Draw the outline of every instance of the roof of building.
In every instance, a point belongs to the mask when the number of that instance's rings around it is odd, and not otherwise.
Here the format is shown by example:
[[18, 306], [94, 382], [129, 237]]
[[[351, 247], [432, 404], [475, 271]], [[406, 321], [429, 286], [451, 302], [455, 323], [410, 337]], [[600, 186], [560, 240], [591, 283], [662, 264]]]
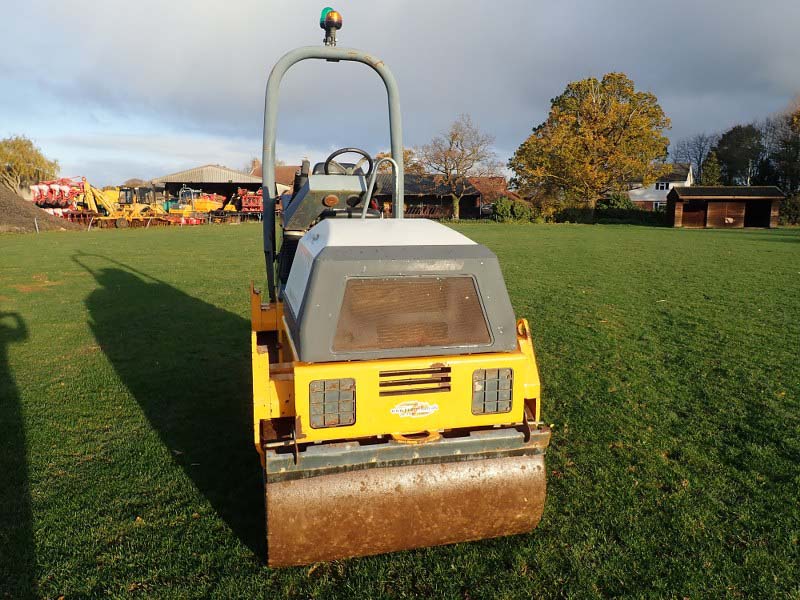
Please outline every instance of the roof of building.
[[[407, 196], [448, 196], [450, 193], [450, 188], [442, 183], [441, 176], [430, 174], [417, 175], [413, 174], [405, 174], [404, 181], [404, 194]], [[379, 173], [376, 182], [376, 195], [385, 196], [390, 196], [392, 192], [394, 179], [392, 173]], [[463, 196], [475, 196], [480, 195], [480, 193], [468, 180]]]
[[[671, 163], [672, 168], [671, 172], [656, 180], [659, 182], [668, 182], [673, 183], [686, 182], [688, 179], [691, 166], [689, 163]], [[640, 187], [642, 183], [641, 179], [631, 179], [627, 182], [630, 187]]]
[[[276, 183], [292, 187], [294, 183], [294, 174], [302, 167], [299, 165], [276, 165], [275, 170], [275, 175]], [[251, 166], [250, 175], [256, 176], [260, 179], [262, 176], [262, 168], [261, 161], [257, 159], [254, 159]]]
[[688, 178], [691, 167], [691, 163], [672, 163], [672, 171], [667, 175], [658, 179], [659, 182], [685, 182]]
[[170, 183], [232, 183], [236, 184], [251, 183], [261, 183], [261, 177], [253, 176], [240, 171], [219, 165], [212, 164], [208, 164], [153, 179], [153, 183], [159, 184]]
[[503, 176], [481, 176], [479, 177], [470, 177], [469, 181], [479, 192], [485, 201], [489, 202], [493, 202], [499, 198], [506, 197], [510, 199], [519, 201], [523, 200], [521, 196], [515, 192], [508, 189], [508, 180]]
[[773, 186], [694, 186], [690, 187], [673, 187], [669, 193], [668, 198], [683, 200], [695, 199], [704, 200], [724, 200], [747, 199], [781, 199], [785, 197], [784, 193], [777, 187]]

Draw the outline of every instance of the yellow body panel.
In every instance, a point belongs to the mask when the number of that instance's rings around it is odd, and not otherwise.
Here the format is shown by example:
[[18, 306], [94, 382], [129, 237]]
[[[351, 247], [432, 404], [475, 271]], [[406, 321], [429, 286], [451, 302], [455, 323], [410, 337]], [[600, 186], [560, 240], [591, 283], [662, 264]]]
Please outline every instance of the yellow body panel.
[[197, 211], [190, 205], [186, 205], [182, 208], [169, 208], [169, 215], [177, 216], [186, 217], [186, 218], [194, 216]]
[[200, 212], [209, 212], [221, 209], [223, 205], [220, 201], [205, 198], [201, 198], [195, 199], [194, 202], [195, 211]]
[[[385, 434], [410, 434], [460, 428], [521, 423], [523, 419], [523, 398], [526, 385], [536, 375], [524, 353], [503, 353], [315, 364], [295, 363], [294, 370], [295, 404], [296, 418], [295, 429], [298, 442], [311, 442], [347, 438], [359, 438]], [[309, 426], [309, 386], [312, 380], [350, 378], [355, 379], [356, 415], [355, 424], [347, 426], [314, 428]], [[496, 369], [513, 368], [513, 401], [510, 413], [472, 415], [472, 373], [478, 369]], [[435, 393], [418, 393], [394, 396], [380, 396], [379, 372], [424, 369], [441, 366], [450, 367], [451, 391]]]
[[[261, 420], [293, 416], [295, 436], [298, 443], [320, 442], [329, 440], [362, 438], [380, 435], [405, 435], [423, 432], [438, 432], [446, 430], [522, 423], [527, 405], [529, 419], [539, 421], [540, 382], [527, 322], [523, 318], [517, 322], [518, 350], [513, 352], [322, 363], [304, 363], [295, 360], [293, 346], [283, 318], [282, 303], [261, 304], [260, 292], [251, 291], [252, 354], [254, 397], [254, 431], [256, 448], [262, 453]], [[315, 428], [310, 427], [309, 385], [313, 380], [351, 378], [355, 380], [355, 423], [346, 426]], [[510, 412], [495, 414], [472, 414], [472, 376], [475, 369], [513, 369], [513, 400]], [[379, 380], [381, 372], [450, 367], [450, 391], [388, 396], [380, 394]], [[270, 360], [270, 349], [266, 343], [259, 344], [260, 332], [276, 332], [278, 344], [277, 355]], [[418, 378], [426, 375], [383, 376], [383, 381], [400, 378]]]
[[103, 192], [108, 200], [110, 202], [116, 204], [119, 200], [120, 192], [118, 188], [112, 188], [114, 189], [106, 190]]

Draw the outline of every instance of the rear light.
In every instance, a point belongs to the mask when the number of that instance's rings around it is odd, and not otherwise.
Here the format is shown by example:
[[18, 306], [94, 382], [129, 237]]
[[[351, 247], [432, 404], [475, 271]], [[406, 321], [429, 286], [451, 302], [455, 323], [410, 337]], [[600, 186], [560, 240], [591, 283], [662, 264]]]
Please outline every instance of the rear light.
[[472, 381], [472, 413], [476, 415], [483, 414], [494, 414], [510, 412], [512, 405], [513, 369], [481, 369], [473, 372]]
[[355, 423], [355, 380], [351, 378], [344, 379], [314, 380], [309, 384], [310, 424], [312, 428], [325, 428], [351, 425]]

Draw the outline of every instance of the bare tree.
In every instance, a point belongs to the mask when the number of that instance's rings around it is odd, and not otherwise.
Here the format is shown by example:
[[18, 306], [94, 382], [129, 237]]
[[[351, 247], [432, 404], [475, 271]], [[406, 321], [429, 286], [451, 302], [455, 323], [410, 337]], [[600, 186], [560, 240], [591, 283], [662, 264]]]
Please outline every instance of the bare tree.
[[703, 165], [709, 153], [719, 140], [719, 135], [715, 134], [699, 133], [687, 138], [681, 139], [676, 145], [673, 154], [675, 162], [687, 163], [692, 166], [696, 180], [702, 181], [702, 173]]
[[470, 186], [468, 178], [497, 175], [500, 171], [500, 164], [493, 149], [494, 137], [479, 130], [469, 115], [462, 114], [450, 127], [448, 131], [433, 138], [433, 140], [419, 149], [418, 158], [425, 171], [433, 173], [437, 176], [437, 183], [445, 188], [451, 197], [453, 205], [453, 219], [460, 219], [460, 201]]

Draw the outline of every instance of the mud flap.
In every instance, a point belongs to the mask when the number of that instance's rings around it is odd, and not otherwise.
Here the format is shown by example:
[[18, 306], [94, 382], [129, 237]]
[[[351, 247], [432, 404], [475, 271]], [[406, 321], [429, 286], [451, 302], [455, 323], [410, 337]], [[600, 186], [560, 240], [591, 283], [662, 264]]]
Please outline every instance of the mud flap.
[[466, 456], [445, 462], [363, 468], [266, 483], [268, 562], [270, 566], [287, 566], [474, 540], [527, 532], [536, 527], [542, 515], [546, 493], [544, 454], [540, 452], [470, 459]]

